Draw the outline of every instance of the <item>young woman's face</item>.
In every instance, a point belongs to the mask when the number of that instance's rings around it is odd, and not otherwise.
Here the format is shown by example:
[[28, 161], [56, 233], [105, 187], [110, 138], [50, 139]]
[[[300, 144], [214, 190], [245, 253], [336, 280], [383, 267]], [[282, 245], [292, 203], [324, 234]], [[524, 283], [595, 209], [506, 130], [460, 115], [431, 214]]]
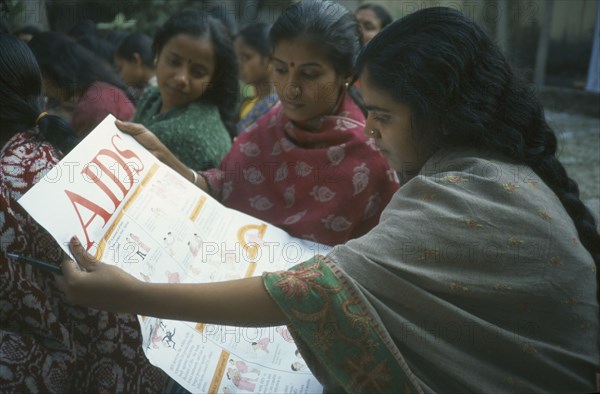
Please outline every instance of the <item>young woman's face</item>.
[[163, 102], [161, 112], [166, 112], [174, 108], [182, 107], [201, 97], [208, 88], [215, 71], [215, 54], [210, 40], [206, 37], [196, 37], [185, 34], [179, 34], [172, 37], [164, 46], [158, 55], [156, 69], [157, 82]]
[[237, 37], [234, 42], [234, 46], [237, 58], [238, 58], [240, 70], [240, 75], [243, 82], [247, 84], [255, 84], [267, 81], [271, 78], [268, 69], [268, 65], [269, 63], [268, 58], [264, 57], [254, 48], [246, 44], [242, 37]]
[[283, 106], [283, 110], [289, 119], [300, 125], [303, 123], [334, 112], [344, 84], [346, 82], [345, 78], [336, 73], [333, 65], [322, 51], [316, 49], [301, 39], [282, 40], [274, 47], [272, 57], [272, 79]]
[[364, 134], [374, 140], [375, 144], [388, 162], [391, 168], [398, 172], [402, 180], [406, 181], [416, 175], [429, 156], [421, 152], [417, 145], [416, 130], [412, 128], [411, 111], [407, 105], [396, 101], [386, 92], [373, 86], [369, 79], [369, 73], [366, 69], [361, 78], [361, 91], [368, 113]]
[[131, 61], [115, 55], [114, 62], [123, 81], [128, 85], [136, 87], [144, 86], [147, 82], [144, 76], [144, 69], [138, 54], [136, 52], [137, 57], [134, 57]]
[[363, 46], [365, 44], [377, 35], [381, 30], [381, 22], [373, 10], [369, 9], [361, 9], [355, 13], [355, 15], [361, 28], [362, 35], [361, 40]]

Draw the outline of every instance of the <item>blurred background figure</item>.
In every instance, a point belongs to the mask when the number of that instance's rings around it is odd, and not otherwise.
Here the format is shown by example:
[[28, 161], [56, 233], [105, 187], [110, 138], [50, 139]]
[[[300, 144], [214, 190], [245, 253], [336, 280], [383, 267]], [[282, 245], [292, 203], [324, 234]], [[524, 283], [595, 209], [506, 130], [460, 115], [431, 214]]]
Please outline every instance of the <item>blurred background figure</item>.
[[146, 88], [150, 86], [157, 86], [155, 74], [155, 65], [152, 47], [152, 38], [140, 32], [135, 32], [129, 34], [121, 43], [115, 52], [114, 61], [122, 79], [127, 85], [133, 89], [133, 94], [136, 100], [140, 97]]
[[14, 35], [18, 38], [26, 42], [28, 42], [32, 39], [34, 35], [41, 32], [42, 30], [38, 27], [34, 25], [26, 25], [14, 31], [13, 34]]
[[360, 6], [356, 9], [355, 14], [361, 28], [361, 43], [363, 46], [368, 42], [386, 26], [392, 22], [392, 18], [390, 14], [383, 6], [377, 4], [367, 3]]
[[83, 138], [101, 122], [109, 113], [122, 120], [130, 120], [136, 111], [132, 102], [133, 98], [116, 73], [110, 68], [106, 66], [92, 53], [63, 34], [54, 32], [42, 32], [37, 35], [28, 43], [36, 58], [42, 73], [46, 95], [57, 105], [51, 111], [69, 119], [79, 138]]
[[271, 50], [269, 39], [270, 24], [264, 23], [255, 23], [247, 26], [240, 31], [234, 41], [234, 45], [240, 68], [240, 77], [245, 85], [243, 91], [243, 101], [240, 110], [237, 126], [238, 135], [251, 125], [277, 103], [278, 99], [271, 77], [271, 69], [269, 55]]
[[88, 18], [77, 23], [69, 30], [68, 35], [79, 44], [93, 53], [104, 62], [112, 67], [113, 63], [113, 57], [119, 40], [113, 35], [110, 40], [108, 40], [102, 36], [99, 35], [96, 25], [97, 24]]

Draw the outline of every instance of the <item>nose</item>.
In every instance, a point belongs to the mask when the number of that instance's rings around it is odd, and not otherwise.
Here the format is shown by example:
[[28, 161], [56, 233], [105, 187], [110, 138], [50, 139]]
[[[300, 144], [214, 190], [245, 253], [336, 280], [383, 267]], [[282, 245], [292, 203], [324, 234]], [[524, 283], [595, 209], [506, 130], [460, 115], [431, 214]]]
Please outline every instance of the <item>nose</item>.
[[286, 87], [285, 92], [288, 99], [295, 100], [301, 97], [303, 92], [302, 84], [300, 80], [294, 73], [290, 71], [290, 74], [286, 82]]
[[183, 66], [176, 71], [176, 73], [173, 78], [176, 83], [178, 88], [182, 90], [185, 90], [189, 85], [189, 71], [187, 67]]
[[374, 123], [371, 119], [371, 117], [368, 113], [365, 126], [363, 133], [368, 138], [376, 138], [379, 134], [376, 128]]

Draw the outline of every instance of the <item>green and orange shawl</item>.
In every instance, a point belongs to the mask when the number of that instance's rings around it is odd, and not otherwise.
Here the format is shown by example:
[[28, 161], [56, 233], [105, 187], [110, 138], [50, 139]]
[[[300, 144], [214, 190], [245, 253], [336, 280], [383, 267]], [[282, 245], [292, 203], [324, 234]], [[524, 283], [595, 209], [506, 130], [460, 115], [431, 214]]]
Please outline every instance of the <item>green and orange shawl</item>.
[[289, 327], [306, 361], [327, 391], [369, 392], [591, 392], [595, 390], [594, 374], [600, 369], [598, 346], [599, 320], [594, 261], [579, 241], [574, 224], [555, 195], [531, 169], [482, 151], [440, 151], [428, 161], [418, 176], [400, 188], [382, 214], [380, 224], [364, 236], [337, 247], [326, 257], [318, 256], [287, 271], [263, 274], [263, 280], [267, 290], [289, 319]]

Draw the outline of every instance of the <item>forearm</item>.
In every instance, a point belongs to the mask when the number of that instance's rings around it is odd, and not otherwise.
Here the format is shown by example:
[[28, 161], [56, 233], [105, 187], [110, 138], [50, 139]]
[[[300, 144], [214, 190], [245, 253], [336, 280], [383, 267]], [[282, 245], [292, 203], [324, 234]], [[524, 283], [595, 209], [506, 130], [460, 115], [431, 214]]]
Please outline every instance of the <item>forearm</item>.
[[169, 154], [160, 158], [159, 159], [192, 183], [196, 186], [205, 191], [208, 192], [208, 186], [204, 177], [198, 174], [194, 169], [190, 168], [178, 159], [169, 151]]
[[142, 282], [135, 288], [130, 299], [130, 305], [129, 312], [145, 315], [178, 320], [238, 326], [269, 326], [286, 324], [286, 317], [269, 295], [265, 289], [260, 276], [232, 281], [203, 284], [154, 284]]

